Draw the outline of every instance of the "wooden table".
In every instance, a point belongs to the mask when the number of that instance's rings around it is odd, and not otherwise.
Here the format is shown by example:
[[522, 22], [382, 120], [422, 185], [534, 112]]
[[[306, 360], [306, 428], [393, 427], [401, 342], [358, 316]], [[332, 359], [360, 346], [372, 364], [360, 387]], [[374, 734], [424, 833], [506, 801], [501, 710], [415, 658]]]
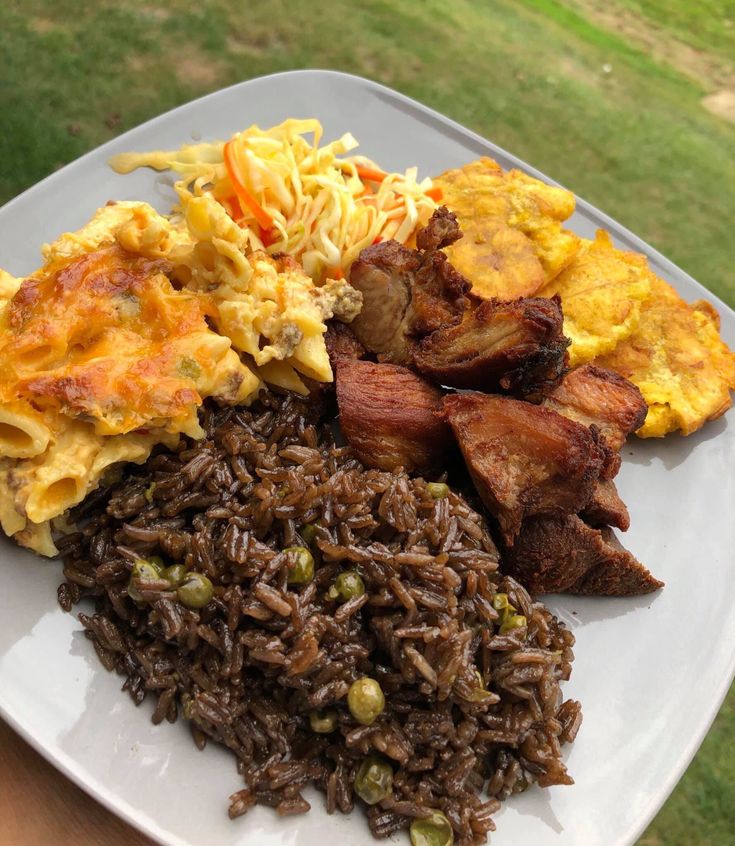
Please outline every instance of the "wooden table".
[[153, 842], [120, 820], [58, 772], [3, 722], [0, 720], [0, 846], [153, 846]]

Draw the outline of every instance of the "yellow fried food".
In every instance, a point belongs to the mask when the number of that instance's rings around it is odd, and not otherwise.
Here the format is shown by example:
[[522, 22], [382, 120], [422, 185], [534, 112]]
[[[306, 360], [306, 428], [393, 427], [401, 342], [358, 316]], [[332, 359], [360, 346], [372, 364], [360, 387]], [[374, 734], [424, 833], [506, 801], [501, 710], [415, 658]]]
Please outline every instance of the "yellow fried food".
[[577, 366], [612, 351], [618, 343], [631, 335], [638, 325], [642, 305], [650, 296], [652, 275], [645, 258], [639, 254], [616, 250], [608, 233], [598, 230], [594, 241], [586, 241], [570, 265], [538, 292], [540, 296], [550, 297], [557, 293], [561, 296], [564, 315], [564, 334], [572, 341], [569, 351], [571, 366]]
[[442, 202], [456, 214], [464, 237], [446, 250], [451, 263], [471, 281], [474, 294], [487, 298], [495, 297], [507, 300], [535, 294], [543, 285], [554, 278], [572, 261], [580, 246], [580, 238], [560, 225], [574, 212], [575, 202], [574, 195], [564, 189], [548, 185], [517, 170], [505, 172], [494, 160], [484, 157], [461, 168], [445, 172], [433, 182], [442, 190]]
[[679, 429], [685, 436], [724, 413], [732, 404], [730, 393], [735, 387], [735, 356], [719, 336], [719, 315], [709, 303], [700, 301], [690, 305], [683, 301], [667, 283], [651, 274], [651, 295], [642, 307], [637, 328], [610, 353], [596, 360], [597, 364], [614, 370], [636, 383], [650, 407], [644, 425], [636, 433], [642, 437], [660, 437]]

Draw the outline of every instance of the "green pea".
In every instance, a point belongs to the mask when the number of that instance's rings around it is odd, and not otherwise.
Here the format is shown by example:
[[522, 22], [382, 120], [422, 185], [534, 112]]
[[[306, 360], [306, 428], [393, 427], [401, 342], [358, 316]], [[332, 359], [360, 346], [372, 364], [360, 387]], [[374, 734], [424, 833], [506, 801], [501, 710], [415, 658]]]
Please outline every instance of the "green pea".
[[440, 811], [434, 810], [429, 817], [422, 819], [415, 818], [410, 825], [410, 837], [412, 846], [453, 846], [454, 840], [454, 833], [447, 817]]
[[493, 695], [493, 694], [486, 689], [482, 675], [478, 670], [475, 670], [476, 685], [472, 690], [471, 694], [467, 697], [468, 701], [473, 702], [480, 703], [484, 702]]
[[450, 490], [448, 485], [445, 483], [435, 482], [427, 483], [427, 489], [431, 497], [437, 500], [446, 498], [449, 494]]
[[493, 599], [492, 603], [494, 608], [499, 612], [499, 619], [498, 621], [501, 627], [513, 616], [517, 609], [510, 603], [507, 593], [497, 593]]
[[333, 709], [320, 709], [312, 711], [309, 715], [311, 729], [316, 733], [324, 734], [331, 733], [337, 727], [337, 712]]
[[385, 706], [385, 698], [379, 683], [370, 677], [362, 677], [351, 684], [348, 693], [348, 707], [353, 717], [360, 723], [364, 725], [371, 725], [383, 711]]
[[329, 591], [330, 598], [338, 599], [343, 602], [346, 602], [353, 598], [364, 595], [365, 591], [365, 587], [364, 582], [360, 574], [355, 571], [345, 571], [337, 576], [332, 590]]
[[314, 576], [314, 559], [310, 551], [305, 547], [297, 546], [284, 549], [283, 552], [291, 555], [295, 562], [292, 566], [289, 566], [287, 579], [288, 584], [301, 585], [310, 583]]
[[299, 533], [304, 542], [309, 546], [313, 544], [317, 536], [317, 528], [315, 524], [311, 523], [301, 527]]
[[185, 581], [177, 588], [177, 598], [184, 605], [190, 608], [200, 609], [205, 607], [211, 600], [214, 592], [212, 583], [205, 575], [197, 572], [191, 572], [186, 574]]
[[527, 627], [527, 620], [524, 615], [516, 614], [511, 614], [507, 618], [500, 627], [499, 632], [502, 635], [506, 634], [516, 628]]
[[178, 362], [177, 369], [180, 375], [191, 380], [196, 380], [201, 374], [201, 367], [197, 361], [193, 358], [187, 356], [184, 357]]
[[178, 587], [185, 579], [187, 572], [186, 567], [182, 564], [175, 564], [165, 568], [161, 572], [161, 576], [174, 587]]
[[361, 763], [355, 776], [354, 787], [355, 793], [369, 805], [374, 805], [384, 799], [391, 794], [393, 782], [393, 771], [390, 764], [374, 756], [370, 756]]
[[128, 595], [134, 600], [140, 602], [144, 600], [140, 593], [139, 586], [147, 583], [158, 582], [161, 578], [161, 568], [156, 559], [157, 557], [150, 559], [139, 559], [134, 562], [128, 585]]
[[492, 603], [494, 609], [500, 612], [509, 608], [513, 611], [516, 609], [510, 604], [507, 593], [496, 593], [493, 598]]

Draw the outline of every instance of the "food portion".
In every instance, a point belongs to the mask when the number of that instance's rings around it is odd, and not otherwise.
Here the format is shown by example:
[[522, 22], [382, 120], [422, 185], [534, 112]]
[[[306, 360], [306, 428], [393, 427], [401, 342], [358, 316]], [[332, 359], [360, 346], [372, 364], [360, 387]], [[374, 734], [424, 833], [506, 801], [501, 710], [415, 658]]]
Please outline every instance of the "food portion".
[[713, 306], [704, 300], [689, 305], [663, 280], [653, 277], [651, 298], [643, 305], [639, 323], [635, 331], [612, 351], [597, 360], [600, 365], [615, 370], [638, 385], [649, 407], [645, 422], [637, 433], [644, 437], [661, 437], [672, 431], [679, 431], [685, 435], [693, 433], [708, 421], [718, 418], [732, 405], [731, 391], [735, 389], [735, 355], [719, 336], [719, 316]]
[[574, 636], [527, 592], [627, 596], [649, 593], [663, 586], [614, 536], [632, 521], [614, 483], [627, 436], [690, 432], [729, 408], [735, 360], [719, 337], [715, 310], [703, 302], [688, 306], [634, 254], [618, 251], [604, 232], [587, 242], [562, 226], [574, 211], [574, 195], [484, 159], [420, 182], [415, 168], [395, 174], [358, 155], [351, 134], [324, 145], [319, 121], [289, 120], [266, 131], [253, 126], [224, 141], [114, 157], [119, 173], [143, 166], [176, 172], [177, 207], [167, 216], [140, 202], [109, 203], [84, 227], [44, 247], [44, 266], [23, 280], [0, 271], [0, 520], [7, 535], [47, 556], [61, 550], [66, 581], [58, 590], [63, 608], [94, 600], [79, 617], [104, 666], [121, 674], [135, 703], [155, 696], [154, 723], [185, 717], [200, 748], [211, 738], [233, 751], [246, 785], [231, 796], [232, 818], [265, 803], [284, 816], [310, 810], [302, 789], [312, 784], [324, 793], [328, 813], [362, 806], [376, 838], [407, 829], [415, 846], [480, 846], [503, 799], [530, 786], [571, 784], [560, 747], [573, 740], [582, 721], [579, 703], [563, 699], [560, 684], [570, 676]]
[[629, 337], [637, 328], [644, 305], [651, 294], [653, 276], [643, 255], [616, 249], [609, 234], [599, 229], [594, 241], [584, 241], [570, 265], [538, 292], [543, 296], [560, 296], [564, 310], [564, 333], [570, 340], [570, 366], [576, 366], [588, 362], [613, 350], [619, 342]]
[[533, 297], [506, 302], [494, 300], [477, 303], [465, 313], [461, 324], [437, 330], [421, 340], [412, 356], [419, 371], [441, 384], [459, 388], [473, 388], [489, 391], [505, 391], [522, 396], [536, 393], [554, 386], [564, 373], [568, 342], [562, 333], [562, 311], [558, 300]]
[[534, 295], [549, 281], [557, 276], [573, 259], [579, 249], [580, 237], [561, 226], [574, 213], [575, 199], [571, 192], [542, 182], [518, 170], [505, 171], [492, 159], [484, 157], [461, 168], [445, 172], [434, 180], [434, 184], [442, 193], [442, 202], [456, 215], [465, 237], [447, 250], [450, 262], [472, 281], [472, 291], [477, 296], [485, 298], [513, 299]]
[[476, 488], [489, 512], [497, 519], [505, 544], [512, 546], [524, 520], [537, 515], [561, 515], [577, 513], [589, 501], [603, 465], [604, 453], [591, 430], [548, 409], [506, 397], [466, 393], [444, 397], [444, 413], [453, 430]]
[[547, 393], [542, 404], [570, 419], [588, 426], [594, 425], [604, 437], [606, 445], [616, 452], [620, 450], [630, 434], [638, 430], [645, 420], [648, 408], [646, 402], [637, 386], [617, 373], [594, 365], [585, 365], [569, 371], [560, 383]]
[[508, 548], [503, 555], [504, 569], [523, 582], [532, 593], [551, 593], [566, 592], [585, 595], [629, 596], [652, 593], [664, 586], [631, 553], [624, 549], [610, 528], [592, 528], [575, 514], [562, 517], [537, 517], [525, 522], [512, 547]]
[[265, 131], [254, 125], [227, 140], [186, 146], [178, 150], [119, 154], [110, 161], [113, 168], [123, 174], [141, 166], [173, 171], [180, 176], [175, 186], [183, 214], [194, 200], [213, 201], [226, 211], [228, 218], [240, 227], [247, 250], [289, 255], [299, 260], [307, 274], [319, 283], [326, 277], [344, 276], [362, 249], [378, 241], [392, 239], [402, 244], [410, 240], [418, 226], [426, 223], [436, 205], [437, 194], [430, 179], [418, 181], [416, 167], [403, 174], [387, 172], [362, 155], [347, 155], [359, 145], [350, 133], [320, 147], [323, 130], [318, 120], [288, 120]]
[[21, 281], [4, 274], [0, 320], [0, 519], [4, 531], [20, 543], [46, 555], [56, 554], [51, 523], [96, 487], [104, 474], [124, 462], [143, 462], [157, 443], [174, 444], [180, 433], [201, 436], [196, 410], [207, 396], [229, 404], [250, 402], [264, 382], [307, 393], [302, 376], [329, 382], [332, 374], [323, 337], [329, 317], [353, 318], [360, 305], [360, 295], [342, 280], [333, 280], [319, 289], [291, 258], [243, 252], [242, 231], [219, 209], [191, 204], [183, 221], [163, 217], [147, 204], [127, 202], [104, 206], [81, 231], [65, 234], [44, 249], [44, 266]]
[[437, 388], [408, 369], [392, 364], [355, 360], [339, 364], [336, 376], [336, 389], [339, 411], [339, 423], [341, 431], [359, 459], [368, 466], [391, 471], [401, 468], [407, 472], [428, 473], [439, 470], [442, 466], [451, 442], [451, 434], [441, 415], [442, 407], [442, 394]]
[[79, 616], [104, 665], [122, 674], [133, 701], [154, 698], [153, 721], [188, 719], [197, 745], [213, 739], [233, 751], [246, 785], [231, 796], [230, 816], [238, 817], [257, 804], [268, 804], [283, 816], [310, 810], [302, 790], [311, 783], [324, 793], [327, 811], [347, 813], [360, 806], [377, 838], [408, 828], [414, 843], [483, 844], [502, 800], [535, 782], [542, 786], [571, 783], [560, 748], [574, 739], [582, 720], [578, 702], [563, 699], [560, 683], [570, 676], [573, 635], [514, 580], [498, 573], [498, 555], [481, 516], [445, 484], [440, 492], [420, 477], [363, 468], [348, 448], [335, 448], [328, 428], [315, 419], [313, 402], [264, 394], [249, 410], [204, 410], [204, 440], [186, 439], [179, 450], [162, 452], [74, 514], [85, 528], [62, 541], [66, 581], [58, 593], [67, 610], [84, 597], [93, 597], [97, 609]]
[[390, 241], [365, 249], [351, 268], [350, 282], [362, 295], [362, 309], [351, 326], [362, 345], [381, 360], [412, 366], [438, 384], [493, 391], [502, 390], [523, 395], [553, 386], [563, 374], [568, 341], [562, 334], [563, 317], [558, 300], [535, 298], [520, 299], [513, 302], [483, 301], [467, 295], [471, 283], [450, 264], [446, 254], [448, 246], [462, 238], [455, 215], [441, 206], [417, 233], [417, 250]]
[[731, 391], [735, 390], [735, 355], [719, 336], [719, 318], [713, 306], [702, 301], [689, 305], [650, 270], [644, 255], [616, 249], [609, 234], [599, 229], [594, 240], [581, 239], [561, 226], [574, 210], [574, 195], [514, 170], [505, 172], [491, 159], [483, 158], [435, 178], [434, 186], [442, 192], [442, 202], [456, 215], [464, 237], [446, 248], [450, 263], [470, 281], [473, 296], [510, 302], [524, 296], [560, 297], [564, 315], [564, 334], [569, 340], [569, 363], [573, 367], [591, 362], [618, 372], [639, 387], [649, 407], [648, 416], [636, 432], [640, 437], [660, 437], [677, 430], [686, 436], [725, 412], [732, 404]]
[[735, 388], [735, 356], [719, 336], [719, 316], [711, 305], [703, 301], [689, 305], [667, 284], [652, 273], [642, 255], [616, 249], [607, 233], [599, 231], [594, 242], [586, 242], [570, 266], [540, 292], [546, 296], [560, 295], [564, 309], [564, 331], [571, 341], [569, 353], [572, 365], [591, 361], [621, 374], [638, 386], [648, 406], [648, 413], [637, 432], [641, 437], [661, 437], [676, 430], [687, 436], [707, 422], [720, 416], [732, 403], [730, 392]]
[[349, 282], [362, 296], [362, 309], [351, 326], [364, 347], [385, 361], [406, 365], [412, 362], [417, 341], [435, 331], [459, 323], [470, 306], [466, 295], [471, 285], [448, 261], [443, 248], [462, 237], [455, 216], [441, 206], [432, 215], [426, 226], [417, 231], [417, 249], [412, 249], [391, 241], [375, 244], [362, 251], [350, 269]]

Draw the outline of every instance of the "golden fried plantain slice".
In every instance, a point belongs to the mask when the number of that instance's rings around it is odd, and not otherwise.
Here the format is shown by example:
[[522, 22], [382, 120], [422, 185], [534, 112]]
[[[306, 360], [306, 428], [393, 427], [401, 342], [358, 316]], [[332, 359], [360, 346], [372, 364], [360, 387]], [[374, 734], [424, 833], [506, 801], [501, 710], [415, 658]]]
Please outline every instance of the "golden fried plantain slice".
[[557, 293], [561, 296], [564, 315], [564, 334], [572, 341], [569, 352], [571, 366], [577, 366], [612, 351], [618, 343], [631, 335], [638, 325], [642, 304], [650, 297], [652, 273], [648, 268], [646, 259], [641, 255], [616, 249], [608, 233], [598, 230], [594, 241], [586, 241], [570, 265], [540, 291], [539, 296], [550, 297]]
[[505, 172], [494, 160], [484, 157], [461, 168], [446, 172], [433, 181], [443, 192], [442, 202], [457, 215], [464, 238], [446, 249], [450, 262], [472, 282], [473, 292], [480, 297], [508, 300], [532, 295], [570, 263], [579, 249], [580, 237], [562, 227], [561, 223], [573, 213], [575, 205], [574, 195], [564, 189], [548, 185], [517, 170]]
[[651, 296], [641, 309], [638, 327], [610, 353], [596, 360], [597, 364], [617, 371], [638, 386], [649, 406], [647, 417], [637, 434], [642, 437], [661, 437], [677, 429], [687, 436], [707, 422], [720, 416], [732, 405], [730, 391], [735, 389], [735, 356], [719, 336], [719, 317], [713, 306], [703, 300], [689, 305], [681, 299], [671, 286], [651, 274]]

